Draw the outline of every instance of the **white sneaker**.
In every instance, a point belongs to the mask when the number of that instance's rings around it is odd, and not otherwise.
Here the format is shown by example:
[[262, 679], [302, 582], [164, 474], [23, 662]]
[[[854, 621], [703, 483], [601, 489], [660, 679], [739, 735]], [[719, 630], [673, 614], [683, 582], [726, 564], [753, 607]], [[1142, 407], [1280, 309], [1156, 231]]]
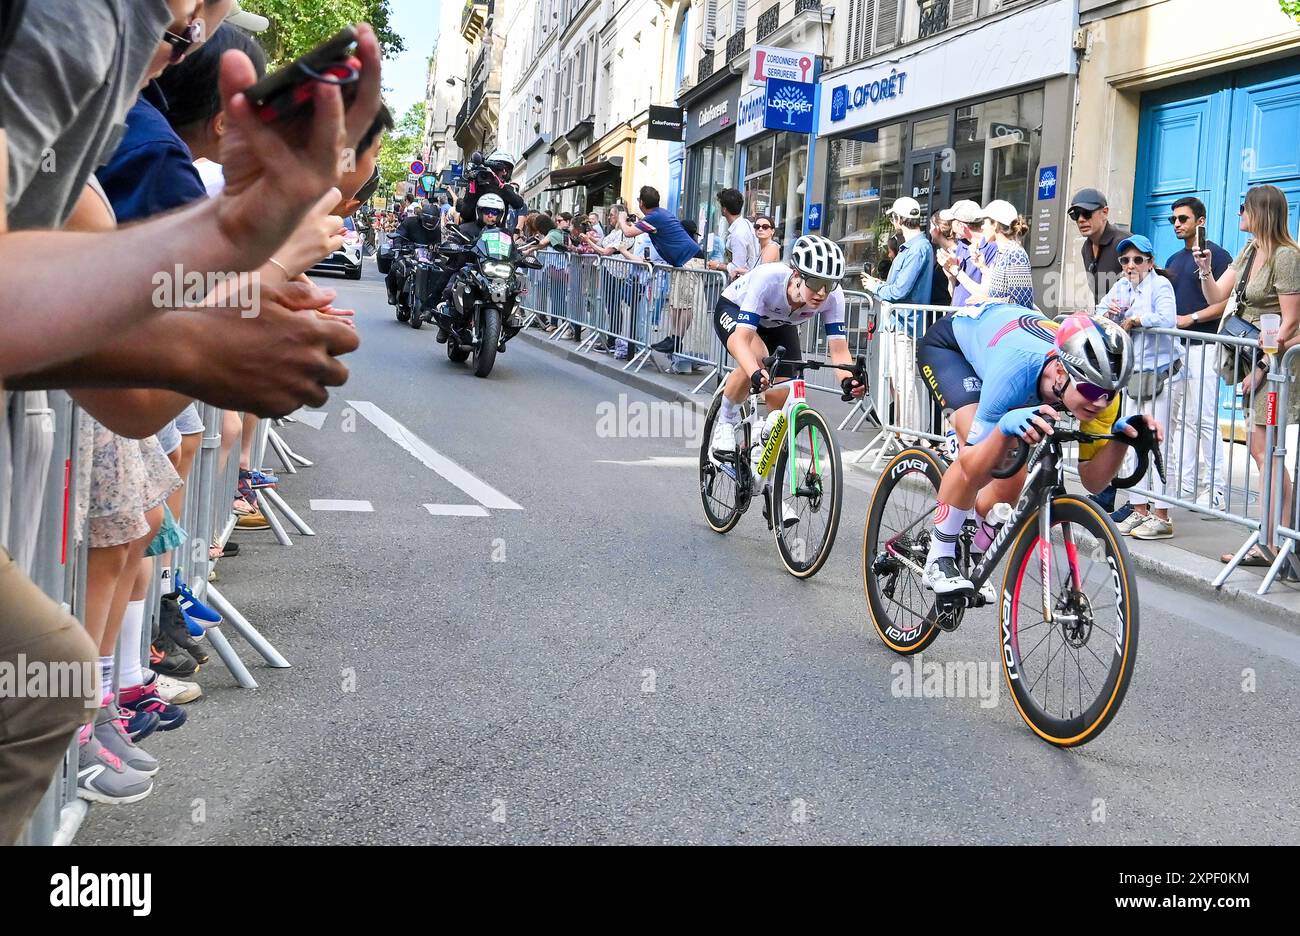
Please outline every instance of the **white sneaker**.
[[1226, 510], [1226, 499], [1223, 490], [1214, 490], [1212, 493], [1207, 489], [1201, 492], [1195, 499], [1195, 505], [1202, 507], [1222, 511]]
[[712, 452], [734, 453], [736, 449], [735, 431], [738, 424], [726, 423], [719, 417], [715, 422], [710, 444]]
[[938, 594], [949, 594], [959, 592], [974, 592], [974, 585], [962, 575], [953, 558], [945, 556], [941, 556], [926, 566], [923, 580], [926, 587]]
[[1170, 521], [1162, 519], [1153, 514], [1146, 517], [1144, 522], [1132, 529], [1129, 535], [1135, 539], [1150, 540], [1173, 538], [1173, 526]]
[[201, 687], [197, 683], [178, 679], [159, 674], [156, 678], [156, 685], [159, 694], [168, 704], [183, 704], [194, 701], [203, 695]]
[[1132, 535], [1133, 531], [1144, 523], [1154, 515], [1150, 514], [1140, 514], [1134, 511], [1123, 521], [1117, 525], [1119, 533], [1126, 536]]
[[997, 593], [992, 583], [987, 581], [979, 587], [979, 592], [986, 605], [992, 606], [997, 604]]

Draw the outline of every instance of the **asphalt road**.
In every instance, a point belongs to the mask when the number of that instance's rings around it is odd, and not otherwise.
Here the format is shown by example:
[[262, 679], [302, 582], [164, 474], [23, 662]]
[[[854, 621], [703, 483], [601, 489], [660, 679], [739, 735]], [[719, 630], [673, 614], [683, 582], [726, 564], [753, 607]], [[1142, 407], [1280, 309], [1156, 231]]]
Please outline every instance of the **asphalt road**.
[[[1069, 752], [1046, 746], [1022, 723], [1002, 683], [993, 613], [973, 614], [924, 654], [926, 661], [976, 661], [989, 674], [983, 698], [912, 698], [892, 693], [894, 657], [869, 628], [858, 568], [867, 484], [848, 489], [838, 548], [817, 578], [800, 583], [783, 572], [757, 508], [725, 539], [707, 529], [698, 500], [693, 444], [680, 439], [607, 437], [608, 409], [650, 403], [647, 396], [516, 340], [486, 381], [449, 362], [428, 326], [417, 333], [395, 321], [373, 268], [361, 284], [337, 280], [341, 306], [355, 306], [364, 345], [350, 360], [353, 380], [325, 406], [323, 426], [290, 425], [285, 437], [316, 464], [280, 486], [319, 534], [280, 548], [266, 533], [240, 533], [243, 555], [219, 565], [223, 590], [295, 665], [269, 670], [236, 638], [262, 687], [241, 691], [216, 659], [198, 674], [207, 696], [189, 707], [190, 724], [144, 743], [164, 764], [151, 797], [134, 807], [93, 807], [77, 840], [84, 843], [1300, 843], [1297, 789], [1300, 638], [1143, 579], [1139, 663], [1123, 709], [1099, 740]], [[369, 500], [373, 512], [311, 511], [311, 500]], [[475, 516], [434, 515], [426, 505], [451, 505]], [[391, 419], [451, 463], [440, 460], [392, 426]], [[379, 429], [378, 422], [424, 456], [422, 461]], [[491, 487], [476, 488], [455, 466]]]

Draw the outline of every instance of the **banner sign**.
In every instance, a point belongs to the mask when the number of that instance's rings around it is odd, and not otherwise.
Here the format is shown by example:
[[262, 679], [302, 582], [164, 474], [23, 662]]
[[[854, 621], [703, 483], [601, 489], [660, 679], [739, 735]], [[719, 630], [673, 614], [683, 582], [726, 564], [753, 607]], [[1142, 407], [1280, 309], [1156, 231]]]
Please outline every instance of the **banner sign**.
[[814, 58], [808, 53], [767, 46], [755, 46], [751, 48], [747, 82], [752, 85], [763, 85], [771, 78], [797, 82], [808, 82], [813, 80]]
[[813, 130], [815, 85], [811, 82], [787, 81], [772, 77], [768, 79], [763, 126], [768, 129], [807, 134]]
[[672, 141], [679, 141], [683, 140], [684, 126], [683, 111], [680, 107], [650, 105], [647, 135], [649, 139]]

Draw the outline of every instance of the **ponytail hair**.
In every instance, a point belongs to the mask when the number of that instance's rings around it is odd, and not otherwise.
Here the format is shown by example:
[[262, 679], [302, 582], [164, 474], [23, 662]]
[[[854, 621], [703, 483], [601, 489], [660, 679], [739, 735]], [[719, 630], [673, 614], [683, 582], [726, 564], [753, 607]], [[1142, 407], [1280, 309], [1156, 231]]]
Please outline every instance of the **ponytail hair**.
[[1011, 225], [1005, 225], [998, 222], [994, 222], [998, 231], [1005, 236], [1010, 238], [1019, 243], [1023, 242], [1024, 237], [1030, 232], [1030, 226], [1023, 216], [1018, 215]]

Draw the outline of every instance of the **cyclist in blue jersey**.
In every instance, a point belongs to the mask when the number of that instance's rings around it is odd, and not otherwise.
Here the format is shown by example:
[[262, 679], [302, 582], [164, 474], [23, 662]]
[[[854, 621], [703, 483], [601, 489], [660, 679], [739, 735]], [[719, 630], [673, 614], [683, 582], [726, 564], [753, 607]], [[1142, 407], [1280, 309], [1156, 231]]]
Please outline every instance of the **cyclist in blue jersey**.
[[[760, 363], [778, 346], [784, 346], [783, 361], [801, 360], [798, 325], [820, 312], [828, 341], [828, 355], [834, 364], [852, 365], [845, 329], [844, 295], [840, 285], [845, 269], [844, 255], [839, 246], [826, 238], [808, 234], [795, 241], [790, 263], [764, 263], [738, 278], [723, 291], [714, 310], [714, 330], [737, 364], [727, 379], [711, 442], [713, 452], [735, 452], [736, 446], [735, 430], [740, 421], [740, 409], [748, 393], [767, 389], [774, 381]], [[785, 390], [773, 390], [764, 399], [773, 412], [785, 404]], [[859, 398], [865, 389], [849, 376], [841, 384]]]
[[[1004, 480], [994, 480], [991, 473], [1007, 457], [1019, 438], [1033, 445], [1052, 432], [1052, 424], [1064, 410], [1081, 420], [1083, 431], [1110, 435], [1113, 441], [1127, 442], [1140, 436], [1135, 426], [1143, 421], [1163, 439], [1163, 429], [1152, 419], [1139, 415], [1118, 419], [1120, 393], [1133, 369], [1130, 337], [1110, 320], [1077, 314], [1058, 324], [1017, 304], [996, 303], [966, 310], [941, 318], [928, 330], [916, 357], [918, 368], [939, 407], [951, 413], [952, 425], [964, 445], [952, 466], [942, 477], [924, 578], [926, 585], [939, 594], [972, 590], [972, 585], [959, 571], [955, 559], [962, 526], [974, 507], [985, 544], [994, 532], [984, 519], [994, 504], [1014, 501], [1023, 484], [1023, 474]], [[1104, 442], [1080, 446], [1080, 479], [1091, 492], [1101, 491], [1119, 471], [1128, 447]]]

